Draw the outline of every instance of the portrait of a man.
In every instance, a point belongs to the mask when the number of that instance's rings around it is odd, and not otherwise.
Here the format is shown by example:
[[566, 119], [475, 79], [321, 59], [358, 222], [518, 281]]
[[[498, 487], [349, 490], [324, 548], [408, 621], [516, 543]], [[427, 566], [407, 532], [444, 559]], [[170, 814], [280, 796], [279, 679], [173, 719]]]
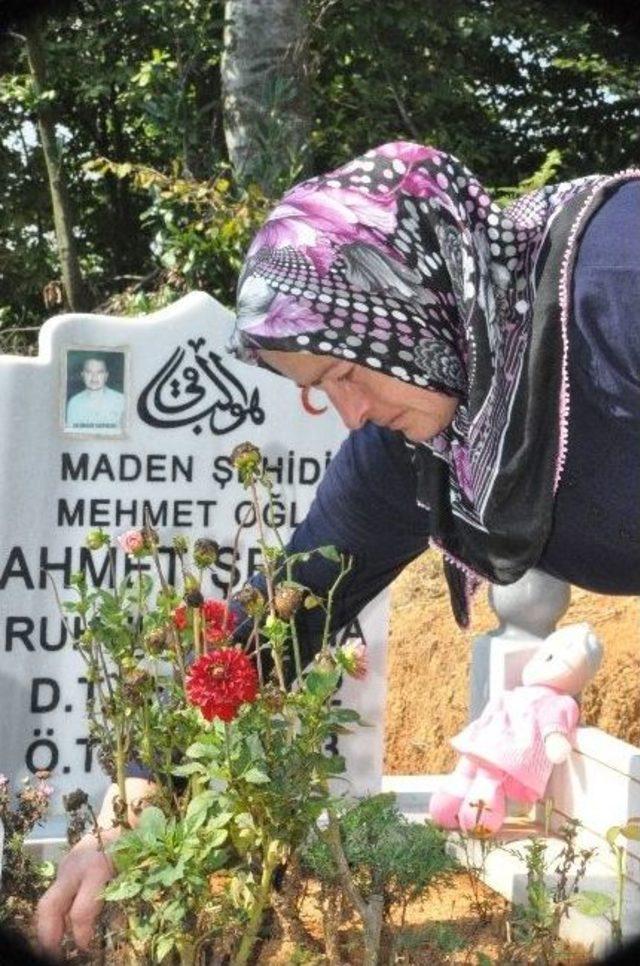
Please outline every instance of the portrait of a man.
[[66, 403], [64, 423], [65, 431], [94, 435], [118, 435], [122, 432], [125, 412], [124, 376], [125, 352], [78, 350], [69, 350], [67, 354]]

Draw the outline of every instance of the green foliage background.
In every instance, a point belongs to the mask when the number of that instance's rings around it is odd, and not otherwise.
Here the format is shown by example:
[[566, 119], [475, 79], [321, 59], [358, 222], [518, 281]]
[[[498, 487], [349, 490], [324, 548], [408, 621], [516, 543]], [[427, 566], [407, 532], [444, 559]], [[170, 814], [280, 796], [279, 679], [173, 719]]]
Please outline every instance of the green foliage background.
[[[298, 177], [303, 163], [314, 172], [324, 171], [381, 142], [401, 138], [434, 144], [457, 155], [489, 186], [508, 189], [533, 177], [556, 180], [634, 165], [639, 157], [640, 38], [569, 0], [447, 0], [385, 0], [307, 0], [311, 27], [308, 54], [314, 119], [305, 158], [285, 169], [265, 136], [258, 147], [265, 183], [276, 184], [275, 197]], [[271, 202], [258, 185], [236, 183], [225, 148], [220, 73], [225, 5], [217, 0], [81, 0], [44, 25], [49, 83], [45, 94], [55, 109], [83, 270], [94, 306], [120, 312], [146, 311], [199, 286], [231, 305], [243, 249]], [[5, 36], [0, 51], [0, 340], [5, 351], [20, 348], [18, 328], [37, 326], [54, 310], [44, 305], [42, 292], [47, 283], [60, 277], [45, 169], [33, 122], [35, 106], [20, 33]], [[279, 122], [277, 97], [265, 117], [265, 126]]]

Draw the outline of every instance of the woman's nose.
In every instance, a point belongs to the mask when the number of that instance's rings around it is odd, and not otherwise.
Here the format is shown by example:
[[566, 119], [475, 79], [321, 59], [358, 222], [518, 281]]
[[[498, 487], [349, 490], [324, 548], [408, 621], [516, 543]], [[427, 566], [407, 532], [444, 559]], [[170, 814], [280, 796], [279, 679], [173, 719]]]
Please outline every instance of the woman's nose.
[[323, 387], [332, 404], [337, 411], [345, 425], [350, 429], [360, 429], [368, 419], [369, 409], [368, 398], [352, 386], [347, 387], [336, 384]]

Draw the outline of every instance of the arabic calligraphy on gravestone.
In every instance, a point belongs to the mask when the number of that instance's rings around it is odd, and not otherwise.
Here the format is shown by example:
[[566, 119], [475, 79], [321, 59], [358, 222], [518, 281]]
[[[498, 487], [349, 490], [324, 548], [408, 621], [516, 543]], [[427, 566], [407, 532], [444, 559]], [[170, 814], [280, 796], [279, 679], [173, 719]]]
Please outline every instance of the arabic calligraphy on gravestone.
[[[198, 292], [154, 315], [138, 319], [71, 315], [49, 320], [42, 329], [39, 358], [0, 357], [0, 404], [6, 417], [0, 435], [0, 616], [3, 632], [0, 672], [1, 738], [0, 771], [18, 777], [41, 768], [55, 768], [56, 806], [62, 793], [80, 784], [97, 796], [107, 781], [96, 763], [87, 739], [83, 708], [92, 688], [56, 605], [52, 584], [68, 598], [72, 573], [83, 572], [91, 586], [106, 587], [138, 567], [117, 548], [92, 554], [83, 544], [88, 528], [103, 527], [114, 535], [147, 520], [160, 530], [166, 545], [160, 551], [170, 583], [176, 581], [176, 561], [170, 546], [174, 531], [213, 535], [221, 546], [220, 563], [204, 592], [220, 597], [230, 580], [238, 583], [254, 570], [260, 556], [245, 494], [235, 480], [229, 454], [237, 443], [249, 438], [262, 449], [274, 483], [274, 520], [285, 536], [303, 519], [316, 487], [345, 433], [335, 416], [280, 378], [230, 359], [225, 352], [233, 316], [210, 297]], [[385, 594], [360, 615], [362, 629], [370, 651], [367, 689], [346, 681], [340, 698], [373, 725], [360, 740], [345, 738], [343, 748], [356, 789], [376, 789], [381, 776], [387, 598]], [[233, 568], [235, 532], [244, 520], [238, 567]]]

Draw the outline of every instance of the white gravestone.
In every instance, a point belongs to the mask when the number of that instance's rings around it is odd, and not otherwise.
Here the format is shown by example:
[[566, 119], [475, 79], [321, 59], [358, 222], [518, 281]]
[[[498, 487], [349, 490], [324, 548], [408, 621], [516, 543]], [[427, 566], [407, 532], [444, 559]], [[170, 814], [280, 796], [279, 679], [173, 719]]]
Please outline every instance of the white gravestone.
[[[88, 690], [82, 661], [65, 634], [49, 579], [69, 598], [69, 577], [82, 569], [91, 585], [109, 586], [107, 551], [92, 554], [83, 546], [87, 531], [100, 526], [114, 535], [143, 524], [145, 510], [163, 538], [165, 569], [176, 564], [169, 549], [175, 532], [214, 537], [222, 546], [219, 586], [204, 587], [205, 595], [222, 597], [222, 584], [229, 574], [237, 525], [246, 513], [247, 496], [231, 469], [229, 455], [236, 444], [249, 439], [262, 449], [272, 473], [284, 537], [304, 518], [322, 474], [346, 433], [321, 394], [302, 392], [283, 378], [236, 361], [224, 351], [234, 322], [231, 313], [204, 293], [194, 293], [161, 311], [143, 318], [72, 315], [53, 317], [42, 328], [38, 358], [0, 357], [0, 405], [3, 417], [0, 439], [0, 615], [2, 631], [0, 666], [0, 770], [16, 780], [39, 769], [54, 769], [53, 814], [61, 809], [61, 794], [81, 785], [96, 799], [108, 783], [88, 745], [84, 708]], [[340, 740], [355, 794], [378, 790], [381, 783], [388, 597], [385, 592], [359, 618], [368, 652], [369, 673], [366, 682], [347, 682], [339, 697], [344, 705], [358, 708], [371, 727]], [[254, 569], [260, 555], [254, 528], [240, 540], [241, 580]], [[113, 551], [118, 579], [132, 566], [119, 548]]]

